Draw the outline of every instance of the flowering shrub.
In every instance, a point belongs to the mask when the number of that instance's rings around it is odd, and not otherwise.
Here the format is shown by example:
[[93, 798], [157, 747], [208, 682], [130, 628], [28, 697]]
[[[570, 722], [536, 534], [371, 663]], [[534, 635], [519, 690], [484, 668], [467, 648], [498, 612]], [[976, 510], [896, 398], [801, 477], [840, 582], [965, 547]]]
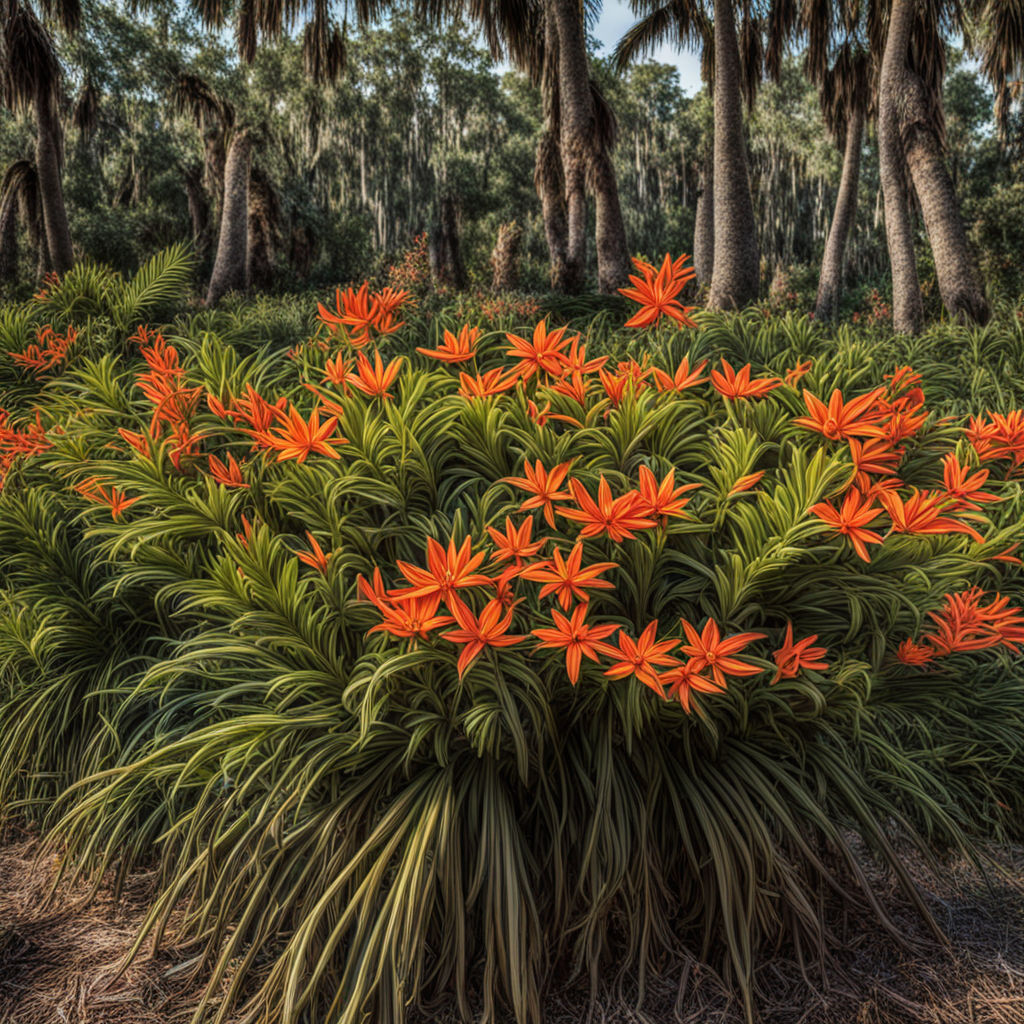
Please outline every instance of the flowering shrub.
[[[145, 929], [158, 934], [171, 921], [207, 955], [209, 1013], [233, 1012], [247, 977], [254, 1006], [274, 1020], [400, 1020], [409, 1002], [445, 997], [464, 1015], [538, 1020], [544, 988], [564, 970], [671, 971], [686, 952], [729, 964], [750, 1008], [753, 961], [765, 942], [827, 943], [817, 896], [837, 890], [859, 908], [864, 879], [847, 836], [853, 831], [910, 886], [890, 839], [892, 821], [919, 845], [1021, 834], [1024, 696], [1018, 658], [1024, 620], [1019, 560], [1024, 421], [1005, 382], [1021, 378], [1019, 325], [916, 339], [913, 360], [892, 337], [873, 342], [843, 327], [836, 336], [795, 317], [711, 316], [683, 306], [685, 259], [637, 263], [630, 328], [605, 316], [570, 324], [535, 319], [501, 329], [444, 312], [430, 321], [400, 291], [349, 288], [308, 314], [309, 344], [259, 347], [260, 322], [181, 317], [171, 325], [87, 331], [45, 307], [10, 308], [0, 318], [0, 384], [8, 412], [0, 422], [0, 807], [13, 800], [48, 825], [69, 872], [159, 858], [161, 889]], [[80, 330], [57, 377], [42, 382], [15, 361], [43, 324]]]

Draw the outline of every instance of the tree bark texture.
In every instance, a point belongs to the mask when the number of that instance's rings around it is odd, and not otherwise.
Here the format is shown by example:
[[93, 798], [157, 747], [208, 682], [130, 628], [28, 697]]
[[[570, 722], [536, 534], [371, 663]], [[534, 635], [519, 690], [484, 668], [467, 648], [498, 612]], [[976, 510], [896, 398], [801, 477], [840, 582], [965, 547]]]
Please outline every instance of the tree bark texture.
[[856, 103], [851, 109], [846, 125], [846, 135], [842, 175], [831, 225], [825, 247], [815, 307], [815, 318], [819, 320], [833, 320], [837, 315], [842, 287], [845, 251], [851, 227], [855, 221], [865, 114], [863, 107]]
[[219, 238], [215, 262], [206, 299], [208, 305], [216, 304], [229, 290], [244, 290], [248, 287], [249, 185], [251, 170], [251, 139], [247, 132], [241, 131], [233, 137], [227, 153], [224, 176], [224, 193]]
[[747, 162], [742, 109], [740, 61], [733, 0], [714, 0], [714, 53], [715, 61], [714, 102], [714, 257], [709, 306], [716, 309], [739, 308], [754, 300], [759, 291], [759, 253]]
[[41, 88], [37, 91], [35, 102], [37, 137], [36, 150], [36, 166], [46, 242], [46, 269], [62, 275], [73, 266], [74, 259], [72, 243], [64, 199], [61, 176], [62, 162], [60, 125], [53, 108], [52, 96], [49, 90]]

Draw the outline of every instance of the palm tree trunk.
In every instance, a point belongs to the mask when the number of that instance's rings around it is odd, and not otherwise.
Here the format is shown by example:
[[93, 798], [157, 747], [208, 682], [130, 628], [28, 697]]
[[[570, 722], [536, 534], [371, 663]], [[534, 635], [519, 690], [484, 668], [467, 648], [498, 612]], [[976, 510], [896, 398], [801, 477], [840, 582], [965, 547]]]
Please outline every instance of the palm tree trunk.
[[248, 286], [249, 261], [248, 254], [249, 186], [251, 167], [251, 141], [247, 132], [241, 131], [233, 137], [227, 154], [224, 176], [224, 195], [217, 253], [206, 299], [207, 305], [213, 305], [230, 290], [245, 290]]
[[913, 0], [893, 0], [879, 82], [879, 109], [878, 122], [880, 177], [883, 189], [885, 226], [892, 274], [894, 327], [898, 332], [913, 334], [919, 332], [923, 324], [923, 307], [916, 265], [904, 152], [902, 142], [899, 102], [908, 73], [906, 62], [915, 9]]
[[18, 205], [18, 195], [13, 193], [5, 195], [0, 207], [0, 285], [14, 283], [17, 277], [18, 265], [18, 225], [17, 221]]
[[496, 292], [507, 292], [516, 290], [519, 283], [522, 231], [521, 227], [515, 220], [500, 224], [496, 243], [491, 258], [493, 273], [491, 289]]
[[756, 229], [747, 164], [742, 111], [740, 62], [733, 0], [714, 0], [714, 45], [715, 67], [714, 96], [714, 259], [709, 306], [716, 309], [739, 308], [756, 298], [759, 285], [759, 257]]
[[906, 75], [905, 88], [900, 99], [900, 111], [904, 120], [902, 134], [906, 160], [919, 202], [933, 255], [939, 289], [945, 307], [952, 316], [958, 319], [984, 323], [989, 320], [990, 310], [982, 288], [976, 260], [969, 246], [952, 180], [948, 171], [942, 146], [929, 113], [924, 84], [917, 74]]
[[598, 291], [604, 294], [615, 294], [619, 288], [627, 285], [630, 267], [629, 253], [614, 169], [609, 152], [602, 147], [593, 153], [589, 178], [595, 199], [596, 229], [596, 246], [598, 277]]
[[558, 66], [560, 145], [563, 169], [567, 218], [567, 240], [565, 290], [573, 294], [582, 291], [586, 264], [586, 241], [587, 219], [586, 186], [587, 172], [591, 162], [596, 128], [585, 41], [578, 0], [547, 0], [551, 5], [552, 18], [558, 41]]
[[568, 229], [561, 158], [556, 133], [549, 128], [542, 134], [537, 150], [534, 182], [542, 207], [542, 216], [549, 253], [551, 288], [556, 291], [567, 291], [567, 265]]
[[61, 180], [61, 138], [59, 124], [53, 110], [51, 92], [42, 87], [36, 93], [35, 104], [37, 133], [36, 164], [46, 241], [47, 269], [62, 275], [73, 266], [74, 257]]
[[815, 318], [819, 320], [833, 320], [837, 315], [842, 286], [844, 257], [850, 229], [855, 219], [865, 116], [864, 107], [855, 102], [847, 119], [844, 158], [841, 180], [832, 222], [826, 243], [815, 307]]
[[693, 247], [694, 266], [698, 283], [702, 285], [710, 284], [713, 271], [714, 249], [714, 227], [713, 176], [714, 163], [713, 152], [710, 148], [704, 156], [700, 189], [697, 200]]
[[200, 259], [206, 256], [210, 246], [210, 206], [202, 183], [202, 168], [197, 164], [185, 168], [183, 173], [189, 214], [192, 227], [192, 237], [195, 250]]

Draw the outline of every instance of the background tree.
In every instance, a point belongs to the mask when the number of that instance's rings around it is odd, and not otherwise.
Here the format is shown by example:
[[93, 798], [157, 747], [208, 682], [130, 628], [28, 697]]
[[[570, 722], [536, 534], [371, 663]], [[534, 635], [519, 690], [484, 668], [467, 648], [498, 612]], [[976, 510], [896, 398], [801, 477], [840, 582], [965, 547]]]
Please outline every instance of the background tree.
[[[34, 112], [36, 137], [35, 167], [39, 188], [38, 192], [44, 228], [45, 248], [41, 262], [47, 269], [61, 274], [71, 267], [74, 257], [62, 183], [63, 147], [63, 131], [59, 117], [59, 104], [62, 91], [62, 71], [50, 34], [31, 8], [20, 2], [7, 4], [2, 15], [3, 98], [6, 105], [16, 111], [30, 108]], [[58, 23], [65, 31], [72, 32], [79, 26], [80, 12], [77, 0], [63, 0], [53, 6], [52, 11]]]

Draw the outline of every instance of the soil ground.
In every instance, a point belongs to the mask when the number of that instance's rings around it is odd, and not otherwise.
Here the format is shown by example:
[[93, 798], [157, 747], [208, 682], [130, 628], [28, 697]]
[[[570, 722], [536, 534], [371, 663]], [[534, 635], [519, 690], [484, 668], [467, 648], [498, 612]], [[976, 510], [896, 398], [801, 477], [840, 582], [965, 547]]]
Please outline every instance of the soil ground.
[[[910, 864], [934, 916], [949, 937], [948, 948], [936, 942], [918, 914], [890, 880], [876, 875], [888, 911], [914, 950], [900, 948], [873, 921], [837, 921], [848, 940], [827, 971], [829, 985], [810, 987], [796, 964], [778, 957], [759, 968], [761, 1024], [1022, 1024], [1024, 1020], [1024, 848], [990, 850], [1003, 871], [981, 873], [967, 862], [952, 862], [937, 879], [917, 863]], [[118, 968], [148, 905], [153, 879], [145, 874], [131, 876], [119, 901], [106, 886], [87, 904], [85, 886], [61, 888], [55, 901], [45, 902], [57, 865], [37, 859], [38, 842], [27, 834], [12, 833], [0, 845], [0, 1024], [174, 1024], [188, 1021], [196, 988], [187, 978], [188, 953], [171, 948], [136, 960], [121, 974]], [[585, 993], [571, 991], [551, 997], [545, 1012], [546, 1024], [567, 1024], [588, 1019], [595, 1024], [742, 1024], [742, 1009], [714, 976], [693, 966], [669, 983], [651, 985], [642, 1011], [631, 1009], [622, 1000], [588, 1009]], [[433, 1024], [448, 1024], [445, 1017], [434, 1017]]]

